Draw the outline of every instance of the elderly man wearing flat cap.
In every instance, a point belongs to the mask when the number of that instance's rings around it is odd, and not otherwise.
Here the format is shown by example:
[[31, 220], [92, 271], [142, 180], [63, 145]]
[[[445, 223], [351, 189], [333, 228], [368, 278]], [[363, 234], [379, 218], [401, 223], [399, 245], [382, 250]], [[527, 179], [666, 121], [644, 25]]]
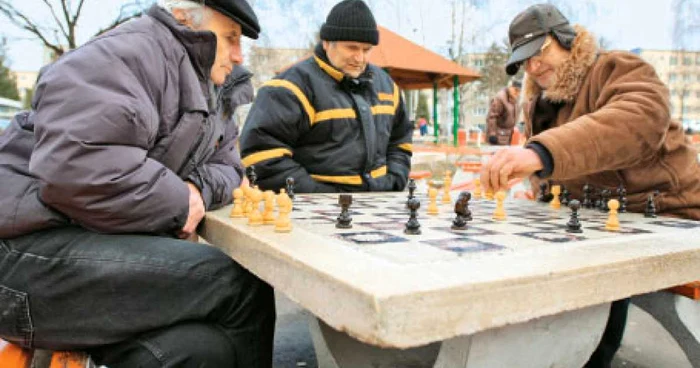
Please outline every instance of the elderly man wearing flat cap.
[[399, 191], [404, 189], [409, 174], [413, 125], [408, 121], [399, 89], [384, 70], [368, 63], [373, 47], [380, 42], [377, 26], [370, 10], [362, 0], [344, 0], [333, 7], [320, 31], [321, 42], [316, 48], [313, 56], [293, 66], [268, 82], [260, 89], [241, 133], [241, 153], [245, 167], [255, 165], [259, 186], [264, 189], [277, 190], [284, 187], [286, 178], [294, 178], [297, 192]]
[[88, 351], [95, 362], [111, 367], [270, 367], [275, 313], [272, 289], [217, 249], [184, 240], [194, 232], [205, 211], [230, 203], [232, 189], [239, 185], [242, 173], [234, 147], [235, 127], [216, 118], [213, 91], [241, 61], [240, 37], [257, 38], [260, 30], [255, 13], [245, 0], [160, 0], [146, 14], [91, 41], [41, 70], [31, 111], [18, 114], [0, 139], [0, 274], [0, 337], [26, 348]]
[[[634, 54], [618, 51], [605, 51], [598, 48], [595, 37], [581, 26], [571, 26], [565, 16], [551, 4], [538, 4], [530, 7], [516, 16], [510, 25], [509, 36], [512, 53], [506, 65], [507, 74], [514, 75], [521, 66], [525, 68], [524, 98], [527, 102], [525, 134], [528, 140], [524, 148], [511, 148], [500, 151], [483, 167], [481, 179], [487, 188], [496, 191], [507, 187], [513, 179], [530, 176], [535, 188], [538, 181], [546, 180], [565, 186], [574, 198], [582, 199], [584, 185], [598, 192], [607, 189], [614, 193], [621, 187], [627, 191], [627, 211], [644, 213], [649, 196], [656, 191], [655, 206], [659, 214], [700, 220], [700, 170], [696, 152], [687, 141], [680, 123], [670, 118], [669, 90], [658, 77], [653, 67]], [[624, 329], [628, 301], [614, 302], [603, 340], [586, 367], [607, 367], [619, 345]]]

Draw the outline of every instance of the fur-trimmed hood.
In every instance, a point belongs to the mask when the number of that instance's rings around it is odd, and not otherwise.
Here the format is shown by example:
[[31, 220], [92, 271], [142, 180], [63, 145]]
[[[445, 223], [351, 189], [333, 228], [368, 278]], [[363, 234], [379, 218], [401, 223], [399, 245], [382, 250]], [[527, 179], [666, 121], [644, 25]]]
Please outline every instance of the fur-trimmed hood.
[[[553, 102], [570, 102], [574, 101], [588, 72], [595, 61], [599, 50], [595, 36], [582, 26], [576, 25], [574, 28], [577, 35], [573, 42], [571, 53], [568, 59], [558, 68], [555, 85], [544, 93], [545, 98]], [[524, 91], [523, 95], [524, 101], [528, 101], [542, 92], [542, 90], [525, 72], [524, 83]]]

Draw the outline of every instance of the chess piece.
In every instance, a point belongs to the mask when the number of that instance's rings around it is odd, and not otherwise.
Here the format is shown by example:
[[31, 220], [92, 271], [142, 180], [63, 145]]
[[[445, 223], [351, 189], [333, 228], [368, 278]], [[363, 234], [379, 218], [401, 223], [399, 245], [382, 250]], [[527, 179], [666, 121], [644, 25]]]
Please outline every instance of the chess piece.
[[415, 197], [408, 200], [408, 205], [410, 212], [410, 217], [408, 221], [405, 226], [404, 233], [408, 235], [421, 235], [420, 225], [417, 219], [417, 213], [420, 206], [420, 201]]
[[569, 220], [566, 225], [566, 231], [572, 233], [582, 233], [581, 224], [579, 220], [579, 216], [578, 212], [582, 204], [576, 199], [570, 201], [568, 206], [571, 210], [571, 216]]
[[608, 200], [607, 206], [605, 206], [609, 208], [609, 216], [607, 221], [605, 225], [605, 229], [611, 231], [620, 231], [620, 226], [618, 216], [618, 209], [620, 205], [618, 200], [614, 199]]
[[494, 200], [494, 193], [492, 189], [490, 188], [486, 191], [485, 198], [485, 199], [490, 201], [493, 200]]
[[452, 182], [452, 173], [450, 170], [446, 170], [445, 173], [442, 202], [443, 204], [447, 204], [451, 203], [450, 191]]
[[647, 199], [647, 204], [645, 210], [644, 216], [648, 218], [655, 218], [657, 217], [656, 213], [655, 200], [655, 195], [650, 193]]
[[273, 191], [269, 190], [263, 193], [264, 199], [264, 209], [263, 218], [263, 224], [267, 225], [271, 225], [275, 223], [274, 209], [275, 205], [274, 201], [275, 199], [275, 195]]
[[293, 177], [289, 177], [287, 178], [286, 179], [286, 190], [287, 194], [291, 200], [294, 200], [295, 196], [294, 188], [295, 186], [295, 180]]
[[242, 188], [236, 188], [233, 192], [234, 204], [229, 216], [232, 218], [244, 218], [245, 216], [243, 210], [243, 196], [244, 196]]
[[467, 230], [467, 221], [472, 221], [471, 212], [468, 207], [469, 201], [471, 199], [471, 195], [468, 191], [464, 191], [459, 194], [457, 201], [456, 201], [454, 210], [456, 215], [451, 228], [454, 230]]
[[477, 199], [481, 199], [482, 194], [482, 190], [480, 178], [476, 178], [473, 180], [475, 188], [474, 189], [474, 198]]
[[627, 202], [628, 204], [627, 196], [627, 192], [625, 187], [621, 184], [617, 189], [618, 199], [620, 203], [620, 207], [618, 211], [619, 213], [623, 213], [627, 212]]
[[244, 198], [244, 203], [243, 207], [245, 216], [248, 217], [252, 211], [252, 205], [253, 207], [252, 199], [251, 199], [253, 188], [247, 185], [243, 186]]
[[560, 201], [561, 205], [565, 206], [569, 206], [568, 205], [570, 201], [570, 193], [567, 188], [562, 186], [562, 191], [560, 197]]
[[256, 174], [254, 165], [253, 165], [246, 167], [246, 176], [248, 179], [250, 188], [251, 187], [255, 187], [257, 184], [257, 176]]
[[278, 194], [276, 200], [279, 210], [279, 215], [275, 223], [275, 232], [291, 232], [292, 228], [290, 217], [289, 217], [292, 210], [292, 202], [290, 198], [286, 193], [286, 189], [280, 189], [280, 194]]
[[252, 203], [252, 210], [248, 216], [248, 225], [253, 226], [258, 226], [263, 225], [263, 217], [260, 211], [260, 203], [263, 198], [262, 192], [257, 189], [251, 189], [251, 194], [250, 198]]
[[415, 195], [414, 194], [417, 187], [416, 183], [414, 179], [409, 179], [409, 182], [408, 187], [409, 193], [407, 199], [406, 206], [408, 209], [408, 202], [410, 199], [415, 198]]
[[550, 208], [555, 209], [560, 209], [561, 205], [560, 199], [559, 197], [561, 193], [561, 187], [558, 185], [553, 185], [550, 190], [551, 191], [552, 199], [550, 202]]
[[497, 203], [496, 208], [493, 215], [493, 219], [496, 220], [505, 220], [506, 218], [506, 213], [504, 207], [504, 202], [506, 195], [507, 194], [503, 191], [498, 191], [495, 196]]
[[439, 212], [437, 204], [437, 195], [438, 193], [437, 189], [431, 187], [428, 192], [429, 196], [429, 204], [427, 209], [427, 213], [430, 215], [438, 215]]
[[548, 202], [546, 199], [546, 195], [547, 183], [543, 182], [539, 184], [540, 191], [538, 197], [538, 201], [543, 202]]
[[349, 208], [352, 202], [352, 195], [348, 194], [340, 194], [339, 196], [338, 203], [341, 207], [341, 212], [337, 219], [336, 224], [336, 228], [343, 229], [348, 229], [353, 227], [351, 223], [352, 219], [349, 213]]
[[589, 209], [593, 207], [593, 203], [591, 199], [591, 195], [592, 189], [590, 185], [586, 183], [583, 187], [583, 201], [582, 206]]
[[608, 212], [609, 210], [608, 203], [610, 199], [612, 192], [608, 189], [603, 189], [601, 192], [601, 202], [600, 211], [603, 212]]

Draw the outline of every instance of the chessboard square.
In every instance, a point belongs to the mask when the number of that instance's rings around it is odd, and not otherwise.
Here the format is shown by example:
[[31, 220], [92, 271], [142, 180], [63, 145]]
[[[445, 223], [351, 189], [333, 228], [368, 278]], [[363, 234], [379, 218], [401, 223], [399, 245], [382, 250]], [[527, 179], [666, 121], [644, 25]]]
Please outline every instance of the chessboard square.
[[405, 221], [404, 223], [396, 221], [380, 221], [376, 222], [358, 222], [357, 225], [373, 229], [374, 230], [389, 230], [387, 231], [403, 230], [405, 227]]
[[558, 222], [562, 221], [559, 218], [555, 221], [551, 221], [553, 220], [538, 222], [540, 221], [531, 221], [525, 222], [519, 219], [515, 221], [510, 222], [515, 225], [542, 230], [561, 230], [564, 225]]
[[700, 221], [693, 221], [671, 220], [657, 220], [649, 222], [649, 224], [657, 225], [659, 226], [673, 228], [691, 229], [695, 228], [700, 227]]
[[333, 218], [326, 216], [291, 216], [294, 221], [304, 221], [305, 223], [312, 224], [324, 224], [333, 223], [336, 221], [335, 218]]
[[[333, 216], [338, 217], [336, 216], [340, 215], [341, 209], [336, 209], [338, 210], [313, 210], [311, 211], [321, 215], [328, 216]], [[351, 210], [348, 210], [348, 214], [352, 217], [353, 216], [358, 216], [363, 214], [362, 212]]]
[[433, 240], [425, 240], [421, 242], [423, 243], [431, 245], [443, 250], [452, 252], [459, 255], [480, 253], [497, 251], [506, 249], [506, 247], [465, 237], [458, 238], [452, 238]]
[[652, 231], [641, 229], [631, 227], [627, 227], [623, 226], [619, 228], [619, 230], [614, 231], [605, 229], [605, 226], [600, 226], [596, 227], [584, 227], [584, 231], [586, 229], [612, 233], [631, 234], [641, 234], [652, 233]]
[[346, 241], [362, 245], [379, 244], [394, 243], [401, 242], [405, 242], [409, 240], [401, 237], [395, 236], [389, 233], [381, 231], [366, 231], [364, 232], [351, 232], [345, 233], [335, 234], [336, 237]]
[[459, 236], [485, 236], [498, 234], [494, 231], [482, 228], [476, 226], [472, 226], [472, 222], [467, 222], [467, 230], [454, 230], [447, 226], [443, 227], [432, 227], [429, 229], [439, 232], [447, 232]]
[[549, 231], [542, 231], [538, 232], [527, 232], [515, 233], [514, 235], [526, 237], [539, 240], [546, 241], [554, 243], [564, 243], [585, 240], [586, 237], [579, 235], [575, 235], [571, 233], [565, 233]]

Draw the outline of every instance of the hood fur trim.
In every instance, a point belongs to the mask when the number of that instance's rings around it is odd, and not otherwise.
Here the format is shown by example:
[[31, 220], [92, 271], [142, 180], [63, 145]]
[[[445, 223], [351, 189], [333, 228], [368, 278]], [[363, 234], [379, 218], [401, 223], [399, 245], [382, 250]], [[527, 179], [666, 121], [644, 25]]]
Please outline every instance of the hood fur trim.
[[[599, 50], [597, 42], [594, 35], [580, 25], [573, 26], [577, 35], [574, 40], [569, 58], [557, 69], [556, 84], [544, 92], [544, 97], [553, 102], [570, 102], [574, 101], [589, 70], [595, 61]], [[525, 102], [541, 93], [542, 89], [525, 73], [524, 84], [524, 96]]]

